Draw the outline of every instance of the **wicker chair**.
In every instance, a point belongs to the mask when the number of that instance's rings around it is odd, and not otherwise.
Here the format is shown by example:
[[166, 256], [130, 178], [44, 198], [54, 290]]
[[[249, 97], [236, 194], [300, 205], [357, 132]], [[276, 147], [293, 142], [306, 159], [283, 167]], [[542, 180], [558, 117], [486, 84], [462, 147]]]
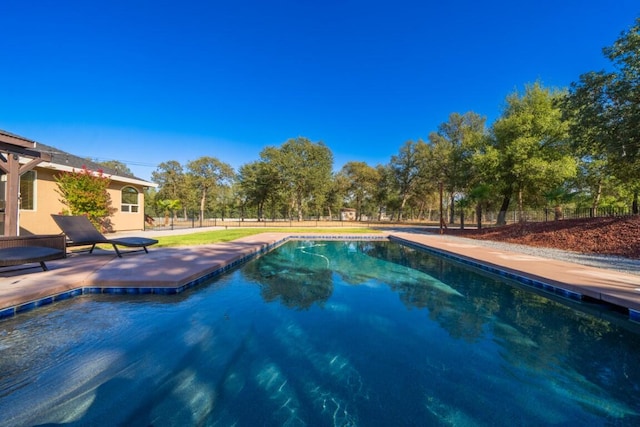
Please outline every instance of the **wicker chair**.
[[45, 261], [60, 259], [66, 257], [66, 237], [61, 234], [58, 235], [9, 236], [4, 236], [0, 237], [0, 267], [5, 267], [14, 266], [32, 263], [39, 263], [44, 272], [48, 270]]

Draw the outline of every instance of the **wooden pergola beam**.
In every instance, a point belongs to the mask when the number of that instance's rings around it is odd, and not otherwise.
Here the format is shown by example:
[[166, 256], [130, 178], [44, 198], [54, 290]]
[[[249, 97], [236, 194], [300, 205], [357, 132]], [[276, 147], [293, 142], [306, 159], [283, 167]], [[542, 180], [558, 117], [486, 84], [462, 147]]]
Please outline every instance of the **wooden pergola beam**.
[[0, 143], [5, 143], [11, 145], [12, 147], [31, 148], [35, 148], [36, 142], [4, 131], [0, 130]]
[[[33, 168], [42, 162], [51, 160], [51, 155], [47, 153], [43, 153], [33, 150], [35, 147], [35, 142], [13, 135], [4, 132], [0, 132], [0, 169], [5, 173], [7, 178], [6, 185], [4, 218], [4, 235], [9, 236], [17, 236], [19, 233], [19, 198], [20, 176]], [[20, 165], [20, 157], [26, 157], [32, 159], [23, 165]]]

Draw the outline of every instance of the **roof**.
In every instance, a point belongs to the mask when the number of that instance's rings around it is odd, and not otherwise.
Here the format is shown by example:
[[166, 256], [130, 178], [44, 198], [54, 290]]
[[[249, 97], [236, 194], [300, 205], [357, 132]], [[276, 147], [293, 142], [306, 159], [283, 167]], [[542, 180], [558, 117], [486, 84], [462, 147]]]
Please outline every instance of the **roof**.
[[127, 174], [114, 169], [99, 164], [87, 158], [83, 158], [64, 151], [57, 148], [40, 143], [37, 143], [35, 150], [40, 152], [49, 153], [52, 159], [51, 163], [67, 166], [76, 169], [81, 169], [85, 167], [93, 171], [101, 170], [106, 174], [112, 175], [134, 177], [133, 175]]
[[92, 171], [101, 171], [113, 180], [154, 187], [157, 185], [120, 170], [105, 166], [86, 158], [80, 157], [51, 146], [38, 142], [34, 150], [51, 155], [51, 161], [40, 165], [42, 167], [53, 169], [57, 169], [65, 171], [78, 170], [86, 168]]
[[157, 185], [153, 183], [116, 169], [104, 166], [87, 158], [80, 157], [48, 145], [33, 141], [0, 129], [0, 141], [5, 139], [32, 144], [30, 150], [51, 155], [51, 161], [41, 163], [38, 167], [63, 171], [71, 171], [86, 168], [92, 171], [101, 171], [111, 179], [117, 181], [151, 187], [156, 187]]
[[27, 148], [32, 149], [36, 144], [36, 142], [25, 138], [21, 136], [14, 134], [4, 130], [0, 129], [0, 143], [3, 143], [17, 146], [18, 147]]

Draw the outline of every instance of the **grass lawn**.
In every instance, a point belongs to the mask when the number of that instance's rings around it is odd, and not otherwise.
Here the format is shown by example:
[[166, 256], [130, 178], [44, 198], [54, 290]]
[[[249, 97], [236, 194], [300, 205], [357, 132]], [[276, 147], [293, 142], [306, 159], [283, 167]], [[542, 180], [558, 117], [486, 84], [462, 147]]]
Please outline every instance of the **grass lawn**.
[[232, 241], [239, 238], [258, 234], [268, 232], [298, 233], [313, 234], [363, 234], [380, 233], [380, 231], [364, 227], [344, 228], [290, 228], [242, 228], [223, 230], [208, 231], [197, 233], [159, 237], [156, 239], [160, 242], [155, 247], [167, 247], [186, 246], [216, 243]]

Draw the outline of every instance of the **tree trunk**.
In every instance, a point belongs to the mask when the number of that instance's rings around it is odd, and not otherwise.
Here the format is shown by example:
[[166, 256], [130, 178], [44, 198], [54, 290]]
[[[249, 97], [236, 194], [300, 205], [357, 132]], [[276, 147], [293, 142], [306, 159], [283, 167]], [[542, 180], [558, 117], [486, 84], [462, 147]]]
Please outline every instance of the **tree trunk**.
[[590, 216], [596, 216], [597, 218], [597, 212], [602, 191], [602, 185], [601, 181], [599, 181], [597, 187], [596, 193], [594, 196], [592, 206], [592, 215]]
[[403, 219], [403, 212], [408, 196], [404, 195], [400, 206], [398, 210], [398, 220], [400, 223]]
[[518, 217], [519, 215], [518, 221], [523, 223], [524, 219], [524, 215], [523, 198], [523, 194], [522, 189], [518, 189]]
[[557, 221], [563, 219], [563, 213], [562, 206], [558, 205], [557, 204], [554, 208], [554, 220]]
[[454, 207], [455, 203], [455, 198], [454, 200], [455, 195], [453, 191], [450, 195], [450, 209], [449, 222], [450, 224], [454, 224], [455, 222], [455, 211]]
[[296, 202], [297, 216], [299, 222], [301, 222], [303, 219], [302, 206], [302, 198], [300, 197], [299, 196]]
[[482, 206], [480, 202], [478, 202], [476, 206], [476, 212], [477, 228], [480, 229], [482, 228]]
[[201, 197], [200, 206], [200, 227], [204, 226], [203, 225], [204, 209], [205, 211], [206, 199], [207, 192], [206, 188], [203, 188]]
[[632, 209], [632, 213], [635, 215], [637, 215], [639, 211], [638, 200], [639, 193], [638, 195], [638, 190], [634, 190], [633, 197]]
[[424, 218], [424, 212], [425, 202], [423, 201], [419, 204], [418, 208], [417, 219], [420, 220]]
[[496, 224], [499, 225], [506, 225], [506, 218], [507, 212], [510, 202], [511, 195], [504, 195], [503, 197], [503, 201], [498, 215]]

